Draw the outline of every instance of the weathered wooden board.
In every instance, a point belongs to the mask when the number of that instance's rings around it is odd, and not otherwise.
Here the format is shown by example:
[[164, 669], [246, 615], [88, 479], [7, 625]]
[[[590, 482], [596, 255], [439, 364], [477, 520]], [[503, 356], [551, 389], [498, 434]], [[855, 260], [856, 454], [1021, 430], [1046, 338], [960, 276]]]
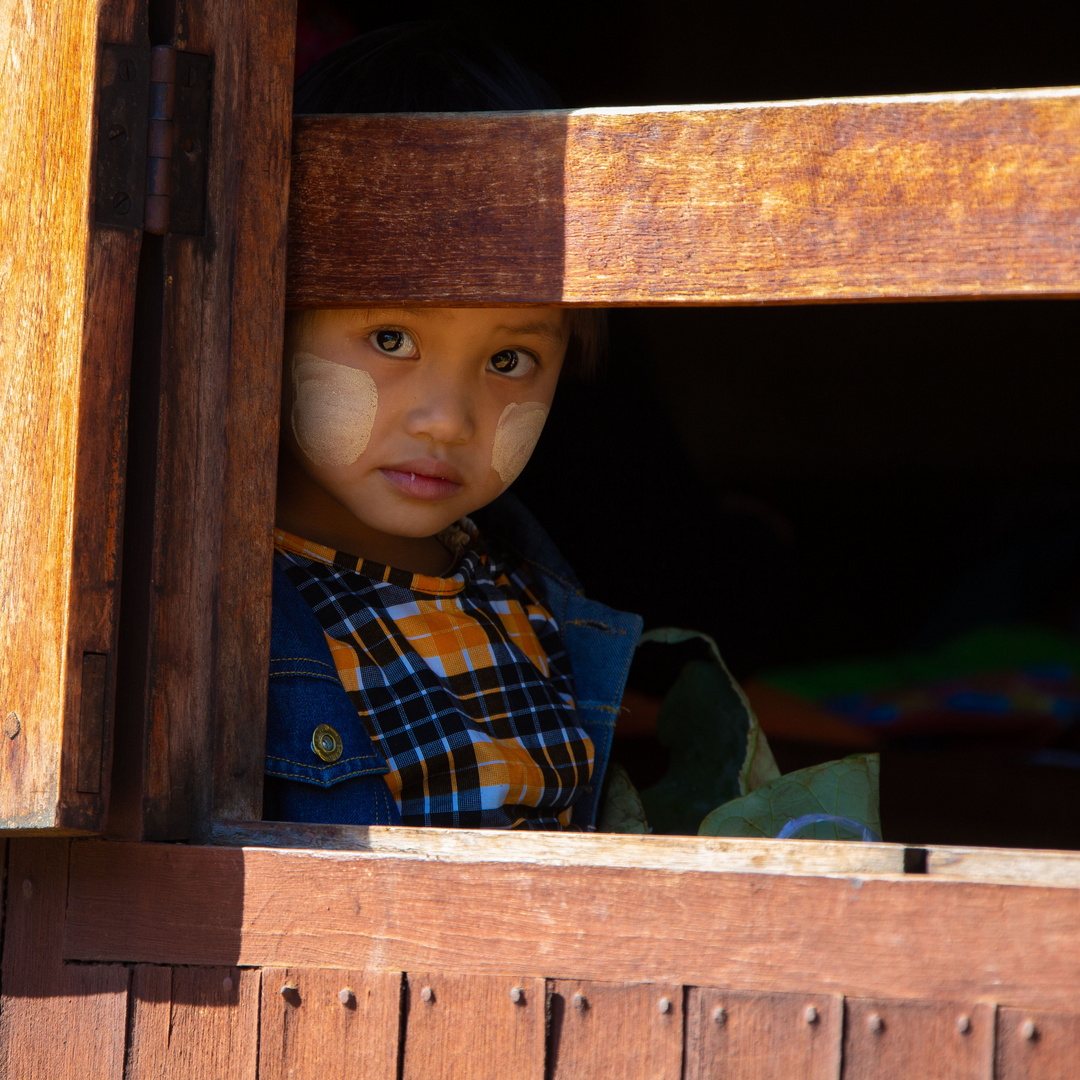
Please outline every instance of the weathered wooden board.
[[128, 385], [138, 233], [93, 225], [94, 103], [98, 81], [117, 78], [107, 63], [99, 63], [98, 38], [124, 43], [139, 39], [135, 3], [123, 0], [99, 4], [27, 2], [3, 7], [0, 18], [0, 414], [4, 435], [0, 453], [0, 594], [0, 716], [5, 737], [0, 742], [0, 828], [96, 829], [103, 819], [107, 803]]
[[305, 117], [295, 123], [288, 299], [292, 306], [327, 306], [392, 301], [460, 303], [701, 304], [1080, 294], [1080, 195], [1073, 180], [1080, 167], [1080, 89], [1061, 89], [682, 107], [603, 109], [543, 113]]
[[397, 1072], [402, 991], [402, 974], [394, 972], [371, 972], [301, 968], [268, 968], [263, 970], [259, 1060], [259, 1080], [323, 1080], [327, 1077], [356, 1077], [365, 1080], [395, 1080]]
[[[118, 844], [86, 840], [73, 845], [65, 955], [73, 959], [215, 964], [228, 963], [443, 971], [609, 981], [665, 981], [696, 985], [912, 999], [991, 997], [1006, 1004], [1068, 1012], [1080, 986], [1080, 890], [936, 881], [928, 876], [809, 876], [501, 863], [464, 863], [372, 854]], [[192, 908], [185, 896], [204, 887], [215, 892], [213, 909]], [[475, 912], [484, 911], [483, 934], [476, 933]]]
[[642, 984], [558, 981], [551, 983], [551, 1023], [548, 1063], [548, 1080], [575, 1080], [582, 1077], [609, 1077], [620, 1080], [681, 1080], [683, 1053], [683, 986], [663, 983]]
[[142, 477], [129, 502], [138, 568], [125, 579], [125, 629], [133, 691], [117, 739], [133, 749], [116, 774], [129, 779], [111, 826], [117, 835], [164, 839], [194, 837], [207, 827], [214, 802], [224, 813], [260, 817], [270, 602], [270, 555], [276, 464], [284, 278], [284, 253], [295, 16], [293, 0], [264, 4], [249, 0], [195, 0], [176, 7], [176, 42], [188, 51], [213, 54], [213, 103], [205, 236], [171, 235], [153, 242], [159, 280], [158, 325], [149, 325], [136, 360], [148, 366], [132, 408], [143, 418], [131, 441]]
[[82, 1076], [103, 1080], [122, 1080], [129, 974], [122, 966], [64, 966], [61, 954], [67, 879], [69, 841], [62, 839], [10, 841], [4, 916], [4, 945], [0, 1007], [0, 1076], [21, 1080], [58, 1080]]
[[132, 1001], [128, 1070], [123, 1080], [215, 1080], [226, 1075], [232, 1080], [255, 1080], [257, 1073], [257, 1050], [259, 1042], [259, 1011], [260, 971], [223, 967], [156, 967], [139, 965], [134, 968], [131, 991]]
[[749, 992], [692, 987], [687, 993], [686, 1056], [686, 1079], [694, 1080], [839, 1080], [843, 1019], [843, 1002], [839, 996]]
[[545, 984], [542, 979], [507, 976], [481, 976], [410, 972], [407, 977], [406, 1015], [403, 1080], [513, 1080], [544, 1080], [545, 1054]]
[[998, 1010], [997, 1027], [995, 1080], [1074, 1080], [1080, 1073], [1080, 1015], [1075, 1011], [1070, 1015], [1035, 1012], [1002, 1007]]
[[1080, 851], [1040, 851], [1006, 850], [996, 848], [928, 847], [927, 852], [927, 873], [944, 879], [1023, 884], [1054, 885], [1073, 889], [1080, 888]]
[[[604, 866], [677, 870], [720, 870], [791, 874], [902, 874], [906, 847], [897, 844], [824, 841], [783, 841], [745, 838], [531, 832], [428, 827], [321, 825], [275, 822], [220, 822], [212, 828], [213, 842], [244, 847], [303, 848], [359, 852], [463, 862], [517, 862], [551, 866]], [[1035, 868], [1029, 865], [1027, 883], [1039, 883]], [[1052, 881], [1056, 881], [1056, 863], [1050, 863]], [[1075, 855], [1076, 870], [1080, 874], [1080, 854]], [[1041, 853], [1021, 853], [1026, 860]]]
[[845, 1002], [843, 1080], [909, 1080], [912, 1076], [924, 1080], [993, 1080], [995, 1020], [993, 1005], [945, 1001], [902, 1002], [848, 998]]

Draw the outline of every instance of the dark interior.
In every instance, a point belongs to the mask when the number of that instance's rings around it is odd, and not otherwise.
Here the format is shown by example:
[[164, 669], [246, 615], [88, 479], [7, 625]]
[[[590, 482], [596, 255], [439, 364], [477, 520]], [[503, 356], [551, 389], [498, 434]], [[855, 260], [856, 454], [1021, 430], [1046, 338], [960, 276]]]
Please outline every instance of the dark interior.
[[[713, 634], [739, 679], [754, 681], [778, 669], [922, 652], [987, 627], [1034, 628], [1080, 646], [1080, 373], [1074, 358], [1077, 300], [750, 308], [621, 309], [611, 312], [612, 345], [607, 374], [598, 385], [564, 385], [543, 441], [517, 489], [566, 553], [591, 595], [643, 614], [648, 626], [690, 626]], [[971, 5], [862, 6], [859, 11], [694, 2], [542, 5], [401, 3], [300, 0], [298, 67], [355, 33], [407, 19], [457, 13], [483, 27], [556, 86], [568, 107], [712, 102], [1059, 85], [1079, 82], [1077, 5], [1027, 5], [998, 20]], [[877, 732], [882, 758], [882, 819], [886, 839], [905, 842], [1080, 848], [1080, 725], [1075, 708], [1078, 670], [1061, 671], [1064, 700], [1054, 723], [975, 724], [957, 731]], [[787, 734], [770, 740], [784, 772], [838, 756], [855, 748]], [[618, 752], [636, 779], [647, 784], [663, 767], [663, 750], [651, 739], [622, 740]]]

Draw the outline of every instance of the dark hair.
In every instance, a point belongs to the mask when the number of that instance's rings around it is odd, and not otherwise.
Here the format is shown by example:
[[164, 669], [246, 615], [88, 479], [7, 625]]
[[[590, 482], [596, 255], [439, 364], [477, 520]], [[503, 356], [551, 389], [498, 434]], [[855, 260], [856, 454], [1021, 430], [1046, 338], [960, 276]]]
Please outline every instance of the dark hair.
[[[560, 108], [561, 102], [549, 84], [481, 31], [446, 20], [424, 20], [386, 27], [358, 36], [311, 65], [295, 83], [294, 113], [361, 113], [511, 111]], [[569, 376], [592, 377], [599, 368], [607, 347], [607, 317], [602, 309], [569, 308], [569, 340], [564, 369]]]

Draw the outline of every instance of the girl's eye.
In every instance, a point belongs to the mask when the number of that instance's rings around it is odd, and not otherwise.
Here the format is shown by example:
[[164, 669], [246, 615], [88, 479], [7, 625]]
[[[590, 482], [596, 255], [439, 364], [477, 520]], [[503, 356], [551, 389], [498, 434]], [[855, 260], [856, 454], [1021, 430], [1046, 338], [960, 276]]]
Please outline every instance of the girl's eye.
[[412, 358], [418, 355], [415, 343], [411, 335], [404, 331], [385, 329], [373, 331], [369, 336], [369, 340], [378, 351], [394, 357]]
[[513, 377], [521, 377], [528, 374], [533, 368], [535, 361], [529, 354], [517, 349], [506, 349], [495, 354], [488, 360], [488, 369]]

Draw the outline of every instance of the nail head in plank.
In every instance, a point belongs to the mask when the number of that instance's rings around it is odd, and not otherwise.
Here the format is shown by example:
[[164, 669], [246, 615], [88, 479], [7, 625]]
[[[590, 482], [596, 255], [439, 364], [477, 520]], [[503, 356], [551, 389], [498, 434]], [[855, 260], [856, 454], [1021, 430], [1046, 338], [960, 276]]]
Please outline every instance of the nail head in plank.
[[160, 1077], [228, 1077], [238, 1080], [256, 1080], [260, 971], [228, 967], [168, 967], [141, 965], [134, 968], [132, 984], [132, 1013], [128, 1071], [125, 1080], [156, 1080]]
[[[362, 1077], [366, 1080], [395, 1080], [397, 1069], [403, 979], [400, 973], [306, 968], [264, 968], [262, 986], [259, 1080], [322, 1080], [326, 1077]], [[287, 986], [293, 988], [287, 995], [278, 991]]]
[[707, 988], [690, 988], [687, 992], [686, 1057], [686, 1080], [759, 1080], [763, 1077], [798, 1077], [802, 1080], [838, 1080], [842, 1032], [842, 1001], [840, 996], [750, 992]]
[[1005, 1007], [998, 1009], [995, 1080], [1073, 1080], [1080, 1071], [1080, 1015], [1042, 1012]]
[[580, 1077], [616, 1076], [623, 1080], [681, 1080], [683, 1025], [682, 985], [661, 983], [610, 983], [554, 980], [550, 985], [551, 1021], [548, 1067], [548, 1080], [575, 1080]]
[[993, 1080], [994, 1007], [984, 1003], [941, 1001], [895, 1001], [849, 998], [845, 1002], [843, 1061], [843, 1080], [908, 1080], [912, 1077], [931, 1080]]
[[[545, 1055], [545, 980], [516, 976], [482, 976], [410, 972], [407, 976], [407, 1012], [403, 1061], [403, 1080], [447, 1080], [467, 1076], [471, 1080], [543, 1080]], [[511, 997], [514, 990], [519, 991], [517, 1002]]]

